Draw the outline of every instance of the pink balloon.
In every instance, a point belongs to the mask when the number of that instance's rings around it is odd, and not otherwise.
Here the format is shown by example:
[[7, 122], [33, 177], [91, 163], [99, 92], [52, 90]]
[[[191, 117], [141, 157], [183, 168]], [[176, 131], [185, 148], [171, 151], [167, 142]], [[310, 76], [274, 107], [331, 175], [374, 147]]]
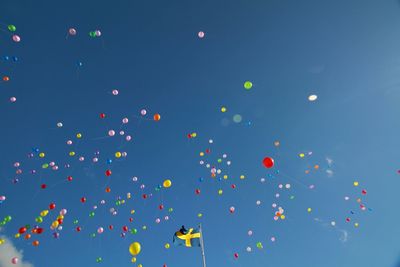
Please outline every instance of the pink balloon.
[[201, 32], [198, 32], [198, 37], [200, 38], [204, 38], [205, 34], [203, 31], [199, 31]]
[[112, 94], [115, 96], [119, 94], [119, 91], [115, 89], [115, 90], [112, 91]]
[[0, 196], [0, 201], [5, 201], [6, 200], [6, 196]]
[[10, 100], [10, 102], [14, 103], [14, 101], [15, 103], [17, 99], [16, 98], [16, 97], [11, 97]]
[[122, 124], [127, 124], [129, 122], [128, 118], [123, 118], [122, 122], [124, 123]]
[[104, 232], [104, 229], [101, 227], [99, 227], [97, 231], [100, 235], [101, 234]]
[[126, 141], [131, 141], [132, 137], [129, 135], [127, 136], [126, 137]]
[[142, 109], [140, 112], [142, 116], [145, 116], [147, 113], [146, 109]]
[[113, 130], [109, 130], [108, 135], [110, 136], [114, 136], [115, 135], [115, 131]]
[[68, 30], [69, 34], [73, 36], [77, 34], [77, 33], [76, 29], [72, 28], [71, 28]]
[[12, 38], [14, 42], [20, 42], [21, 40], [20, 36], [16, 35], [13, 35]]
[[100, 30], [96, 30], [95, 32], [95, 36], [98, 37], [102, 36], [101, 35], [101, 31]]
[[15, 257], [11, 259], [11, 263], [13, 264], [17, 264], [19, 260], [17, 259], [19, 258]]

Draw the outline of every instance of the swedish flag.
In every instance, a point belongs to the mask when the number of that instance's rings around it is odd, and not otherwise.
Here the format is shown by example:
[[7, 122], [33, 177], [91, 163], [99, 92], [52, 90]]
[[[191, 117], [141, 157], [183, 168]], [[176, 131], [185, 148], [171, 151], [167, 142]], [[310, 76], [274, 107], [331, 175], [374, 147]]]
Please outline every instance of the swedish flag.
[[182, 228], [174, 234], [173, 243], [175, 245], [183, 245], [187, 247], [200, 247], [201, 245], [200, 241], [201, 235], [199, 229], [195, 229], [191, 228], [187, 231], [183, 225]]

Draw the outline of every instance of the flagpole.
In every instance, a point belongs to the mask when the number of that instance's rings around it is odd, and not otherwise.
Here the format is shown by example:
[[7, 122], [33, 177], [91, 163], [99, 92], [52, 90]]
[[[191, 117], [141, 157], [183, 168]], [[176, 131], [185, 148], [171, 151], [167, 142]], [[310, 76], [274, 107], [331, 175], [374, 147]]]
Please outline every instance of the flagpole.
[[201, 222], [199, 226], [200, 234], [200, 241], [201, 251], [202, 255], [203, 267], [206, 267], [205, 253], [204, 248], [204, 244], [203, 235]]

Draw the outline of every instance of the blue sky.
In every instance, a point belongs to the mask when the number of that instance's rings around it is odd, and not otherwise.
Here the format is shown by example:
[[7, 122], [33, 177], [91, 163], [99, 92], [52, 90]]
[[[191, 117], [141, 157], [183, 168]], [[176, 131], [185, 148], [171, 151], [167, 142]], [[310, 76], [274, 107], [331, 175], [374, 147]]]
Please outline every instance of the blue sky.
[[[0, 267], [9, 267], [12, 257], [23, 258], [24, 266], [138, 266], [201, 266], [200, 250], [181, 247], [164, 248], [181, 225], [192, 227], [202, 222], [208, 266], [278, 266], [282, 267], [397, 266], [400, 256], [397, 240], [400, 236], [398, 206], [400, 125], [398, 121], [400, 93], [400, 6], [398, 1], [195, 1], [63, 1], [14, 1], [4, 0], [0, 9], [0, 75], [10, 77], [10, 81], [0, 83], [0, 118], [1, 128], [0, 195], [8, 198], [0, 204], [0, 220], [9, 214], [13, 219], [0, 232], [7, 244], [0, 245]], [[53, 202], [57, 205], [40, 226], [45, 232], [28, 240], [13, 238], [20, 227], [29, 224], [34, 227], [36, 217]], [[50, 225], [62, 208], [68, 209], [59, 239], [53, 238]], [[128, 251], [129, 244], [136, 241], [142, 243], [142, 251], [134, 265]], [[201, 160], [219, 167], [223, 173], [213, 179]], [[285, 220], [274, 221], [273, 202], [285, 209]], [[10, 24], [15, 25], [22, 42], [15, 43], [6, 27]], [[275, 167], [267, 171], [260, 162], [267, 156], [275, 158]], [[43, 170], [41, 165], [53, 161], [61, 167], [57, 171]], [[34, 147], [45, 153], [45, 158], [27, 157]], [[20, 162], [23, 172], [15, 185], [15, 162]], [[172, 179], [172, 188], [155, 190], [165, 179]], [[132, 135], [134, 140], [128, 143], [118, 134], [120, 130]], [[124, 225], [139, 231], [120, 237]], [[102, 37], [92, 38], [87, 33], [98, 28]], [[127, 152], [127, 158], [115, 159], [116, 151]], [[252, 90], [244, 90], [243, 83], [248, 80], [253, 82]], [[368, 209], [362, 212], [356, 199], [360, 197]], [[103, 234], [90, 237], [99, 227], [107, 229]], [[77, 36], [66, 35], [71, 26], [77, 30]], [[159, 123], [151, 120], [154, 113], [162, 114]], [[91, 163], [96, 151], [100, 152], [98, 164]], [[237, 113], [244, 119], [238, 124], [232, 120]], [[310, 94], [319, 95], [316, 102], [307, 101]], [[118, 132], [113, 138], [106, 135], [110, 128]], [[122, 206], [114, 203], [119, 197], [127, 201]], [[17, 56], [19, 61], [5, 60], [4, 56]], [[198, 153], [210, 149], [211, 153], [202, 158]], [[187, 133], [197, 133], [196, 138], [187, 139]], [[103, 173], [110, 168], [113, 174], [107, 178]], [[203, 40], [197, 37], [199, 31], [206, 32]], [[148, 115], [141, 117], [140, 109], [147, 109]], [[130, 122], [123, 126], [121, 119], [128, 117]], [[41, 241], [38, 247], [31, 246], [35, 239]], [[290, 189], [279, 189], [280, 185], [290, 184]], [[66, 140], [73, 140], [73, 147], [66, 146]], [[74, 176], [73, 182], [66, 182], [66, 176]], [[256, 247], [257, 241], [263, 243], [263, 250]], [[99, 113], [106, 113], [106, 119], [99, 119]], [[118, 209], [115, 217], [110, 212], [111, 208]], [[84, 135], [79, 141], [75, 136], [78, 132]], [[228, 211], [231, 206], [236, 207], [233, 215]], [[81, 197], [87, 197], [87, 203], [80, 203]], [[17, 97], [15, 104], [9, 101], [10, 97]], [[114, 89], [120, 90], [117, 96], [111, 94]], [[77, 226], [83, 227], [81, 232], [74, 231]], [[276, 140], [280, 141], [280, 147], [273, 146]], [[75, 157], [67, 156], [73, 149]]]

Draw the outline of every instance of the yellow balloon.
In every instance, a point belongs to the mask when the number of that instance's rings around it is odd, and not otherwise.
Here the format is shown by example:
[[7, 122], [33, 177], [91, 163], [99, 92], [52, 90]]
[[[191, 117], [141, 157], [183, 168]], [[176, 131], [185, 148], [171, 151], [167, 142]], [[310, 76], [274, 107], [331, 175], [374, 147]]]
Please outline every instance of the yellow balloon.
[[135, 258], [137, 257], [132, 257], [131, 262], [134, 263], [135, 263], [137, 259]]
[[116, 152], [115, 155], [116, 158], [120, 158], [122, 156], [121, 152]]
[[72, 152], [69, 152], [69, 156], [72, 156], [70, 157], [75, 156], [75, 152], [74, 151], [70, 151]]
[[169, 180], [165, 180], [163, 183], [163, 185], [165, 188], [169, 188], [172, 184], [171, 180], [167, 179]]
[[166, 243], [165, 246], [166, 249], [169, 249], [170, 248], [170, 244], [168, 243]]
[[5, 240], [4, 239], [0, 239], [0, 245], [4, 244], [5, 242]]
[[44, 154], [43, 152], [39, 154], [40, 159], [41, 158], [44, 158], [45, 156], [45, 152]]
[[80, 133], [79, 133], [75, 136], [79, 139], [82, 138], [82, 134]]
[[20, 236], [20, 234], [18, 233], [17, 234], [16, 233], [14, 237], [16, 238], [19, 238]]
[[46, 215], [50, 212], [47, 210], [43, 210], [40, 214], [41, 218], [42, 217], [48, 216]]
[[226, 107], [221, 107], [221, 112], [223, 113], [227, 111]]
[[142, 264], [138, 264], [138, 267], [143, 267], [143, 265]]
[[59, 226], [59, 222], [57, 221], [53, 221], [52, 226], [53, 228], [57, 228]]
[[139, 254], [141, 250], [141, 246], [140, 243], [136, 242], [135, 242], [131, 244], [129, 248], [129, 253], [130, 251], [131, 255], [135, 256]]

